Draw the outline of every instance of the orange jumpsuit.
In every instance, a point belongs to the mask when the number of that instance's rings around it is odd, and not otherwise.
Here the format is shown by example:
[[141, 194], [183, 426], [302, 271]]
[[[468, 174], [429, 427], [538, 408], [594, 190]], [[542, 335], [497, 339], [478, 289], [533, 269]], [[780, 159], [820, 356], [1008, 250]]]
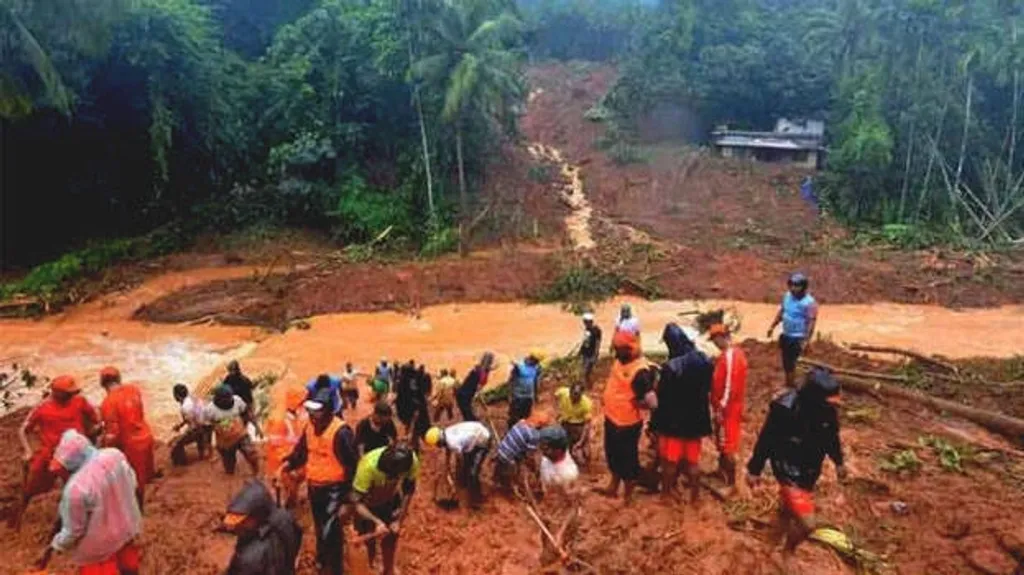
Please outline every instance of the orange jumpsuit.
[[738, 454], [741, 432], [741, 425], [744, 409], [748, 367], [746, 356], [742, 349], [730, 345], [717, 359], [712, 383], [711, 398], [711, 408], [718, 422], [717, 439], [721, 455], [732, 456]]
[[154, 437], [145, 419], [141, 393], [135, 384], [122, 384], [111, 388], [101, 405], [100, 412], [104, 425], [104, 445], [121, 449], [136, 475], [140, 496], [145, 486], [151, 481], [155, 473], [154, 444]]
[[[306, 389], [296, 387], [287, 389], [285, 400], [286, 411], [272, 414], [265, 426], [264, 431], [266, 442], [265, 446], [266, 468], [268, 474], [274, 475], [284, 462], [285, 458], [292, 453], [308, 424], [308, 416], [301, 408], [307, 394]], [[305, 468], [283, 472], [280, 478], [282, 504], [293, 504], [300, 484], [305, 480]]]
[[24, 493], [30, 497], [48, 491], [55, 485], [56, 476], [48, 469], [55, 449], [66, 430], [73, 429], [84, 435], [88, 435], [92, 427], [98, 420], [96, 412], [90, 403], [79, 395], [75, 395], [62, 405], [51, 398], [44, 400], [29, 416], [27, 424], [28, 429], [37, 429], [40, 443], [28, 465]]

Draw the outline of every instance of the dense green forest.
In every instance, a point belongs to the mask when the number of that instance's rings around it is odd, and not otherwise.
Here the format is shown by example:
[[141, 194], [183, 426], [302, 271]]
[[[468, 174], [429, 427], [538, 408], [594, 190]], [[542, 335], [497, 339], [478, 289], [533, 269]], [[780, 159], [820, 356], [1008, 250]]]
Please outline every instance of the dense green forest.
[[[677, 0], [650, 2], [620, 0], [346, 0], [0, 0], [0, 143], [3, 147], [2, 257], [5, 267], [35, 264], [100, 239], [148, 235], [145, 249], [127, 241], [107, 245], [110, 257], [171, 249], [200, 231], [233, 231], [253, 225], [296, 225], [321, 229], [347, 241], [364, 241], [393, 225], [392, 235], [434, 253], [455, 248], [459, 221], [470, 215], [489, 161], [500, 161], [500, 147], [514, 139], [527, 88], [523, 72], [528, 62], [554, 58], [615, 61], [621, 76], [604, 101], [616, 137], [631, 138], [631, 123], [662, 102], [682, 103], [696, 111], [702, 123], [767, 129], [779, 115], [827, 120], [829, 154], [819, 185], [830, 212], [860, 226], [882, 226], [920, 237], [991, 243], [1018, 241], [1024, 229], [1024, 151], [1018, 149], [1022, 62], [1021, 3], [998, 0]], [[71, 268], [100, 265], [77, 256]]]

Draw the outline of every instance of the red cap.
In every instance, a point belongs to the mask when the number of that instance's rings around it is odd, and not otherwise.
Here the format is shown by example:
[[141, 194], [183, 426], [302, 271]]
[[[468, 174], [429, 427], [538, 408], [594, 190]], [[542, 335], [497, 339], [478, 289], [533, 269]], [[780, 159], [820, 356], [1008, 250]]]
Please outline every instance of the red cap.
[[61, 375], [52, 380], [50, 384], [50, 390], [68, 393], [76, 393], [82, 390], [73, 376], [67, 375]]
[[105, 382], [109, 380], [120, 381], [121, 375], [119, 371], [116, 367], [108, 366], [101, 369], [99, 373], [101, 383]]

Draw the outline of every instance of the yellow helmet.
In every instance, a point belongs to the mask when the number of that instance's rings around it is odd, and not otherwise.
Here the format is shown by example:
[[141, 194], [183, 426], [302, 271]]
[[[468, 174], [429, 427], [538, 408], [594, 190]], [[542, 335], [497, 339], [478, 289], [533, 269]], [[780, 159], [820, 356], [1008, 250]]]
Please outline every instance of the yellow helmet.
[[538, 348], [534, 348], [529, 351], [528, 357], [532, 357], [538, 362], [542, 362], [545, 358], [544, 351]]
[[442, 435], [442, 431], [440, 427], [433, 426], [427, 431], [425, 435], [425, 443], [430, 446], [437, 446], [441, 439]]

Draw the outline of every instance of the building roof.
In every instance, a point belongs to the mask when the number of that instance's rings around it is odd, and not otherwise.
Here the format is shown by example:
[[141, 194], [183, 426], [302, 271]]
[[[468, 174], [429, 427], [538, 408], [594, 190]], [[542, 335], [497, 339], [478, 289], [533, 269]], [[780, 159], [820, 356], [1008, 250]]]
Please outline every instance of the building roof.
[[721, 147], [731, 147], [754, 148], [789, 150], [816, 150], [820, 148], [821, 140], [814, 139], [789, 137], [768, 133], [755, 135], [750, 134], [716, 133], [712, 135], [714, 145]]

